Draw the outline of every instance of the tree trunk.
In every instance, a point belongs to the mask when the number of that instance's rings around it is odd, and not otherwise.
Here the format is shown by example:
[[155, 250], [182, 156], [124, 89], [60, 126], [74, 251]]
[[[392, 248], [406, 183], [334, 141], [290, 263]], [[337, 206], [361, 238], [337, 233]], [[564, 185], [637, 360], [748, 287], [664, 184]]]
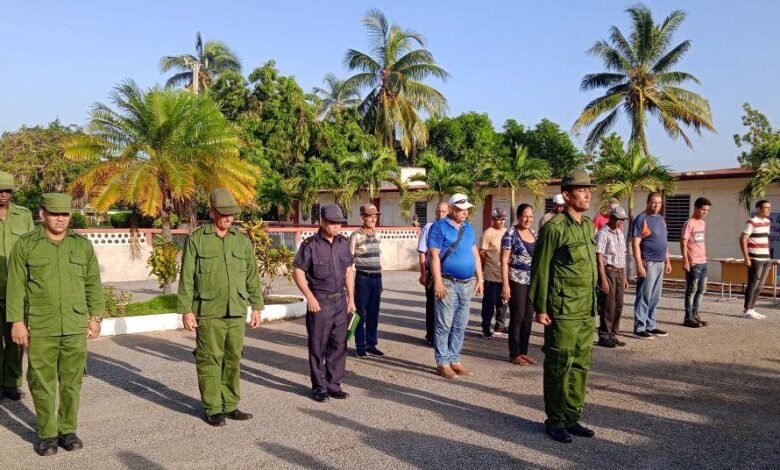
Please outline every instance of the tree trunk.
[[[161, 212], [161, 234], [164, 239], [169, 242], [172, 242], [172, 238], [171, 221], [170, 212], [164, 209]], [[163, 284], [163, 295], [169, 295], [172, 291], [172, 287], [170, 281], [165, 280]]]
[[201, 64], [197, 61], [192, 64], [192, 90], [195, 94], [199, 94], [199, 72]]
[[509, 190], [511, 203], [510, 204], [510, 220], [513, 226], [516, 222], [516, 214], [515, 210], [516, 204], [516, 197], [515, 188], [510, 186]]

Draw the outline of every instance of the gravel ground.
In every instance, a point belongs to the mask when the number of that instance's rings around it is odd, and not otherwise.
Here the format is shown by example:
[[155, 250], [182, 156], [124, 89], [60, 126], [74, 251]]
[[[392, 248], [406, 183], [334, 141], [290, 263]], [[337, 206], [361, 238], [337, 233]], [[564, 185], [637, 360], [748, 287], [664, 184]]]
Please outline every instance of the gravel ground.
[[[0, 468], [142, 468], [302, 468], [343, 469], [388, 468], [462, 469], [535, 468], [779, 468], [780, 462], [780, 312], [760, 303], [768, 318], [760, 322], [738, 318], [739, 301], [720, 302], [708, 297], [701, 310], [710, 327], [696, 330], [681, 327], [680, 293], [667, 293], [662, 302], [660, 327], [670, 330], [670, 336], [645, 342], [626, 337], [627, 348], [609, 350], [595, 347], [584, 422], [598, 431], [595, 439], [576, 439], [572, 445], [556, 444], [543, 434], [542, 368], [510, 365], [506, 339], [483, 339], [479, 334], [479, 305], [474, 301], [462, 361], [476, 370], [475, 376], [450, 382], [434, 375], [432, 351], [421, 341], [424, 328], [424, 299], [413, 272], [386, 272], [380, 329], [380, 346], [388, 355], [383, 359], [348, 359], [344, 388], [353, 395], [347, 400], [318, 404], [309, 399], [305, 325], [302, 320], [267, 324], [247, 334], [242, 365], [242, 409], [256, 415], [250, 422], [229, 422], [225, 428], [213, 429], [202, 421], [192, 354], [194, 336], [183, 331], [92, 340], [83, 391], [79, 433], [87, 446], [81, 451], [42, 459], [33, 453], [34, 415], [29, 395], [20, 403], [0, 402]], [[541, 326], [534, 325], [531, 355], [541, 359]], [[628, 306], [622, 329], [630, 329]], [[148, 290], [148, 285], [132, 285], [131, 290]], [[280, 293], [293, 291], [285, 286]]]

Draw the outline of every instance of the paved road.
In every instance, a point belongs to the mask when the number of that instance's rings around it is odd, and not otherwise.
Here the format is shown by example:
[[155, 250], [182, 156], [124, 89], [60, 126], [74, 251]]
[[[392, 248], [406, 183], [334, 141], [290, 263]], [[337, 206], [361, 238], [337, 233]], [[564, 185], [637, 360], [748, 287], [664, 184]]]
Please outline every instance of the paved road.
[[[423, 299], [414, 273], [387, 273], [381, 320], [380, 340], [386, 359], [348, 359], [345, 389], [353, 395], [348, 401], [311, 402], [306, 361], [305, 325], [301, 320], [268, 324], [248, 334], [244, 353], [242, 409], [256, 414], [256, 419], [214, 430], [202, 421], [192, 354], [193, 335], [183, 332], [103, 338], [92, 341], [83, 392], [79, 434], [86, 442], [85, 450], [44, 459], [33, 454], [34, 417], [29, 396], [20, 403], [0, 402], [0, 468], [140, 468], [320, 468], [324, 469], [407, 468], [435, 469], [564, 468], [777, 468], [780, 453], [780, 311], [764, 309], [769, 318], [760, 322], [737, 318], [738, 302], [704, 302], [703, 315], [712, 325], [695, 331], [679, 327], [681, 298], [672, 294], [664, 298], [660, 316], [671, 336], [642, 342], [626, 338], [629, 346], [621, 350], [595, 349], [585, 420], [598, 431], [597, 437], [566, 446], [552, 442], [542, 432], [541, 367], [518, 367], [508, 363], [506, 341], [479, 337], [478, 304], [474, 303], [462, 361], [476, 370], [475, 376], [450, 383], [433, 375], [433, 353], [420, 341], [424, 327]], [[541, 328], [535, 324], [531, 354], [540, 358]]]

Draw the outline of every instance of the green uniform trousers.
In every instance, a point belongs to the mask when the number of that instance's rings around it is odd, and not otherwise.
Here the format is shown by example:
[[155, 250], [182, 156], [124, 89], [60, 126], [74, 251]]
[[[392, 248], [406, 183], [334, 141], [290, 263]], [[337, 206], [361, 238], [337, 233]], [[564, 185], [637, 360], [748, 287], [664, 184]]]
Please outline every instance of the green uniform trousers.
[[[86, 333], [62, 336], [44, 337], [30, 337], [28, 349], [28, 373], [27, 378], [36, 413], [37, 433], [41, 439], [56, 437], [60, 434], [66, 434], [76, 432], [82, 381], [86, 365], [87, 352]], [[59, 411], [56, 410], [56, 388], [59, 383]]]
[[4, 300], [0, 300], [0, 387], [20, 387], [22, 383], [22, 364], [23, 348], [14, 343], [11, 338], [12, 323], [6, 323], [6, 306]]
[[206, 412], [209, 416], [219, 413], [227, 413], [236, 409], [240, 399], [240, 366], [246, 321], [245, 317], [228, 317], [224, 318], [210, 318], [200, 319], [196, 332], [196, 348], [194, 352], [201, 399]]
[[593, 317], [582, 319], [554, 319], [551, 325], [545, 327], [545, 340], [543, 350], [545, 355], [544, 364], [544, 390], [545, 408], [547, 419], [545, 423], [548, 429], [552, 430], [571, 426], [579, 421], [584, 404], [587, 378], [590, 367], [595, 321]]

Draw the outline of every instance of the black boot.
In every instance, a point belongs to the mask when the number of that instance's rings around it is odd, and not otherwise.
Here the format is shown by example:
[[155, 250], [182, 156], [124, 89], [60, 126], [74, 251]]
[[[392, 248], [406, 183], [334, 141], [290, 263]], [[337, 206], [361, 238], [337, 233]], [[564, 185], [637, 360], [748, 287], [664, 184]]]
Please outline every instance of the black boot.
[[67, 433], [69, 434], [60, 435], [58, 440], [61, 447], [67, 451], [79, 450], [83, 448], [83, 443], [78, 436], [74, 433]]
[[253, 414], [243, 412], [237, 409], [230, 412], [224, 414], [227, 419], [242, 421], [249, 420], [253, 418]]
[[34, 449], [37, 454], [41, 456], [49, 456], [54, 455], [58, 452], [57, 442], [57, 438], [47, 438], [41, 440], [35, 444]]
[[565, 443], [571, 443], [572, 441], [571, 435], [563, 428], [557, 428], [559, 429], [547, 430], [547, 434], [554, 440], [558, 442]]
[[566, 431], [573, 435], [581, 437], [585, 437], [589, 438], [594, 437], [595, 433], [593, 430], [584, 426], [579, 423], [575, 423], [575, 424], [566, 428]]
[[222, 413], [217, 413], [215, 414], [206, 416], [205, 421], [212, 426], [217, 427], [226, 426], [225, 415]]
[[18, 401], [22, 398], [23, 394], [18, 387], [5, 387], [2, 394], [4, 397], [14, 401]]

